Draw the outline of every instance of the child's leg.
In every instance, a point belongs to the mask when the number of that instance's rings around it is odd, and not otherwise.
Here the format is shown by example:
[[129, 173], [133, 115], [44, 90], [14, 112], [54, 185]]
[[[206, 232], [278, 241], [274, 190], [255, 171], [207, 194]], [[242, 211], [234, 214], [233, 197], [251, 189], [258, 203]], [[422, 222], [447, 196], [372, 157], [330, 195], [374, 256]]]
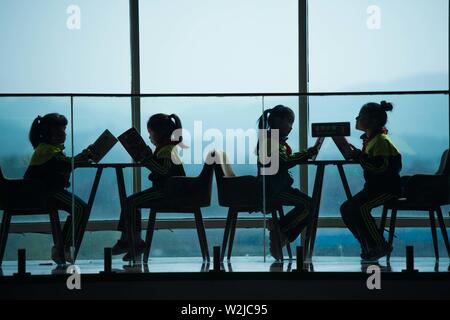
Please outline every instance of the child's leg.
[[341, 214], [344, 222], [359, 242], [365, 252], [369, 252], [372, 249], [384, 245], [385, 241], [383, 237], [380, 233], [374, 219], [371, 214], [371, 209], [380, 205], [393, 198], [394, 195], [385, 193], [371, 194], [367, 190], [363, 190], [351, 199], [345, 202], [341, 207]]
[[358, 241], [359, 241], [362, 247], [364, 247], [363, 242], [362, 244], [363, 239], [360, 234], [361, 227], [358, 227], [361, 222], [359, 211], [360, 205], [368, 200], [368, 195], [365, 191], [361, 191], [352, 197], [351, 199], [347, 200], [341, 205], [340, 210], [343, 221], [347, 227]]
[[138, 245], [137, 240], [141, 237], [140, 235], [141, 231], [137, 220], [140, 219], [140, 215], [138, 213], [138, 209], [145, 207], [151, 207], [159, 204], [163, 198], [163, 194], [161, 191], [151, 188], [135, 194], [134, 194], [127, 198], [124, 210], [122, 214], [124, 218], [125, 224], [125, 228], [127, 237], [127, 241]]
[[284, 218], [280, 218], [280, 227], [281, 231], [286, 238], [290, 242], [294, 241], [300, 234], [310, 221], [312, 200], [309, 196], [294, 188], [291, 188], [276, 195], [276, 203], [283, 205], [294, 206], [294, 208], [287, 213]]
[[[49, 200], [50, 206], [58, 209], [63, 210], [70, 214], [65, 223], [62, 234], [64, 243], [63, 244], [66, 251], [73, 245], [80, 243], [83, 235], [82, 222], [85, 217], [88, 213], [87, 205], [80, 197], [74, 196], [70, 192], [66, 190], [62, 190], [52, 195]], [[74, 212], [72, 214], [72, 199], [73, 203]], [[75, 243], [72, 241], [75, 240]]]

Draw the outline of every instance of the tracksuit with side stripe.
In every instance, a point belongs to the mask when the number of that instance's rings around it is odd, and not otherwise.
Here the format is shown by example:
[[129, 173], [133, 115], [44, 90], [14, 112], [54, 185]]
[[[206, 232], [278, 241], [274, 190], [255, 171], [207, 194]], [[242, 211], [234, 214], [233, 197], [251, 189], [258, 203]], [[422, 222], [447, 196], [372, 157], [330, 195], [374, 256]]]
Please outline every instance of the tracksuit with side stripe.
[[[287, 137], [282, 137], [278, 143], [279, 159], [279, 164], [278, 171], [272, 175], [261, 175], [261, 168], [264, 166], [258, 160], [258, 177], [265, 190], [263, 201], [269, 206], [294, 206], [279, 222], [281, 231], [287, 240], [291, 242], [297, 238], [305, 227], [309, 224], [311, 216], [312, 198], [298, 189], [292, 187], [293, 181], [289, 169], [308, 160], [308, 154], [306, 151], [293, 153], [291, 147], [286, 143]], [[270, 157], [270, 144], [274, 143], [270, 137], [267, 141], [267, 153]]]
[[376, 207], [380, 206], [392, 199], [398, 198], [401, 192], [401, 186], [400, 173], [402, 166], [401, 155], [387, 134], [387, 132], [380, 132], [369, 139], [365, 134], [360, 137], [363, 139], [363, 147], [362, 152], [358, 160], [362, 167], [364, 172], [365, 184], [364, 189], [342, 204], [340, 211], [344, 222], [355, 237], [359, 241], [364, 252], [368, 252], [372, 249], [385, 245], [385, 240], [382, 234], [379, 230], [371, 214], [371, 210]]
[[[152, 187], [143, 191], [134, 194], [128, 197], [125, 202], [125, 206], [121, 212], [118, 230], [123, 232], [123, 239], [130, 239], [133, 243], [137, 244], [136, 240], [139, 240], [141, 235], [141, 217], [140, 208], [151, 208], [162, 203], [164, 196], [163, 188], [168, 178], [172, 176], [185, 176], [185, 172], [182, 164], [177, 152], [176, 144], [170, 143], [156, 149], [154, 154], [145, 161], [146, 166], [151, 172], [148, 179], [152, 181]], [[133, 229], [128, 231], [128, 228]]]
[[[47, 196], [47, 207], [53, 208], [67, 212], [69, 216], [65, 222], [62, 234], [64, 243], [62, 244], [56, 244], [56, 246], [63, 246], [67, 251], [71, 246], [81, 242], [84, 231], [81, 227], [81, 223], [87, 214], [89, 214], [87, 204], [80, 198], [74, 195], [66, 189], [70, 186], [70, 176], [72, 168], [71, 163], [71, 158], [64, 155], [64, 145], [53, 145], [44, 143], [40, 143], [35, 150], [32, 156], [29, 166], [26, 171], [24, 177], [26, 179], [39, 180], [43, 182], [46, 188], [45, 193]], [[81, 154], [74, 158], [76, 163], [88, 160]], [[74, 201], [74, 212], [72, 212], [72, 198]], [[71, 243], [74, 237], [75, 244]], [[72, 229], [72, 219], [74, 224]], [[75, 232], [73, 236], [73, 228]]]

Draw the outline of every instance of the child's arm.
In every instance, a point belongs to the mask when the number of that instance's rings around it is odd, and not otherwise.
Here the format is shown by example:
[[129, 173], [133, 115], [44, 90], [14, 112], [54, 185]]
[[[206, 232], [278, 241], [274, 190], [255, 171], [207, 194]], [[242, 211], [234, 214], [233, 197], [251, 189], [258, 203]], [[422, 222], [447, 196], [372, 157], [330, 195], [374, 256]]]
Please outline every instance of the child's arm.
[[89, 161], [91, 158], [91, 152], [88, 150], [90, 149], [86, 149], [74, 157], [74, 161], [76, 165], [77, 164], [89, 162]]
[[304, 151], [302, 152], [296, 152], [289, 156], [285, 153], [284, 152], [280, 152], [280, 168], [289, 169], [297, 165], [302, 162], [305, 162], [310, 156], [308, 151]]
[[376, 174], [380, 174], [384, 172], [388, 169], [389, 163], [388, 154], [385, 143], [381, 142], [382, 143], [377, 143], [374, 147], [373, 154], [369, 155], [365, 153], [351, 145], [353, 149], [353, 154], [355, 155], [354, 159], [358, 161], [361, 165], [363, 169], [371, 172]]
[[[84, 151], [77, 155], [73, 158], [76, 165], [77, 164], [84, 163], [89, 161], [90, 157], [87, 154], [85, 149]], [[69, 157], [63, 154], [59, 154], [55, 156], [55, 158], [57, 162], [68, 163], [70, 164], [72, 161], [72, 157]]]
[[388, 169], [389, 159], [385, 156], [370, 156], [366, 154], [362, 153], [358, 159], [360, 163], [364, 170], [367, 170], [372, 172], [376, 174], [380, 174], [384, 172]]
[[172, 164], [171, 159], [166, 157], [162, 158], [159, 158], [154, 155], [150, 155], [152, 156], [146, 158], [143, 162], [144, 165], [145, 163], [145, 167], [149, 169], [150, 171], [163, 175], [168, 173], [170, 168]]

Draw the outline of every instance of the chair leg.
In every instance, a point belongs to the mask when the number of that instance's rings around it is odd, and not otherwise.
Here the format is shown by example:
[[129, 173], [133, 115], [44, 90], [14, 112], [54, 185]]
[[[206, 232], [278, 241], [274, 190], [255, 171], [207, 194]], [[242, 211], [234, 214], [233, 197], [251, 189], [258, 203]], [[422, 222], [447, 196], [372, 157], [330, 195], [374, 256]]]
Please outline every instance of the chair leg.
[[57, 223], [60, 223], [59, 215], [57, 213], [55, 217], [55, 215], [54, 211], [51, 211], [49, 214], [51, 230], [52, 234], [53, 242], [55, 246], [63, 246], [63, 239], [61, 231], [61, 225], [59, 224], [59, 229], [61, 237], [58, 235], [57, 224]]
[[6, 247], [9, 230], [11, 219], [11, 215], [6, 211], [4, 211], [3, 214], [1, 227], [0, 232], [0, 267], [2, 264]]
[[277, 246], [278, 246], [281, 253], [282, 254], [281, 261], [283, 261], [283, 247], [281, 243], [281, 241], [280, 228], [278, 218], [275, 210], [272, 211], [273, 230], [273, 231], [275, 234], [276, 243], [273, 244]]
[[225, 252], [227, 247], [230, 231], [230, 227], [232, 218], [232, 210], [233, 209], [229, 208], [226, 222], [222, 244], [221, 253], [221, 261], [223, 261], [225, 256]]
[[62, 234], [64, 240], [66, 236], [69, 231], [72, 227], [72, 215], [69, 214], [66, 219], [64, 223], [64, 225], [62, 229]]
[[388, 211], [387, 207], [385, 206], [383, 206], [383, 209], [381, 217], [379, 229], [382, 237], [384, 236], [384, 232], [386, 224], [387, 217]]
[[[292, 260], [292, 251], [290, 243], [289, 243], [286, 245], [289, 259]], [[278, 208], [280, 219], [284, 217], [284, 211], [282, 206], [281, 206]]]
[[[389, 247], [393, 247], [393, 244], [395, 232], [396, 222], [397, 214], [397, 210], [398, 209], [394, 208], [392, 210], [390, 222], [389, 233], [388, 241]], [[387, 261], [389, 261], [391, 256], [391, 254], [390, 252], [387, 256]], [[387, 217], [387, 212], [386, 215]]]
[[210, 261], [209, 251], [208, 246], [205, 228], [204, 225], [202, 215], [200, 208], [199, 208], [195, 210], [195, 217], [200, 244], [201, 248], [203, 248], [202, 251], [203, 260]]
[[230, 234], [229, 239], [228, 245], [227, 260], [230, 260], [231, 258], [232, 251], [234, 242], [235, 235], [237, 222], [238, 216], [238, 211], [234, 211], [233, 209], [231, 216]]
[[434, 210], [430, 210], [429, 213], [430, 226], [432, 235], [434, 251], [436, 260], [439, 260], [439, 253], [437, 237], [436, 226], [435, 218], [434, 214]]
[[59, 217], [58, 210], [52, 210], [49, 214], [51, 227], [52, 237], [53, 235], [54, 244], [57, 248], [59, 257], [61, 258], [64, 263], [65, 261], [65, 246], [62, 234], [61, 225]]
[[157, 214], [156, 210], [152, 209], [150, 209], [149, 214], [148, 224], [146, 234], [146, 238], [145, 240], [146, 246], [143, 258], [144, 263], [147, 263], [149, 258], [154, 232], [156, 220], [156, 214]]
[[203, 261], [207, 260], [206, 259], [206, 257], [204, 247], [203, 238], [200, 231], [201, 227], [199, 223], [198, 216], [196, 212], [194, 212], [194, 216], [195, 220], [197, 234], [198, 236], [201, 253]]
[[444, 241], [447, 251], [449, 258], [450, 256], [450, 244], [447, 231], [446, 228], [442, 212], [441, 207], [438, 207], [436, 211], [438, 219], [438, 221]]

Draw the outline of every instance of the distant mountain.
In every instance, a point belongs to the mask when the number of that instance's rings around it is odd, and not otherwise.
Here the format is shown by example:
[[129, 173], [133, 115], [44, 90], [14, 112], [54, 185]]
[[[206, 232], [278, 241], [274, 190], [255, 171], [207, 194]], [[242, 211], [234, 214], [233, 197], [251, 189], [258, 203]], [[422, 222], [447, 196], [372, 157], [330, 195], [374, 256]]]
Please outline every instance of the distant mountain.
[[449, 86], [449, 77], [448, 73], [429, 73], [427, 74], [418, 74], [413, 76], [401, 78], [394, 80], [362, 83], [354, 86], [343, 87], [339, 90], [345, 92], [368, 91], [417, 91], [440, 90], [448, 90]]

